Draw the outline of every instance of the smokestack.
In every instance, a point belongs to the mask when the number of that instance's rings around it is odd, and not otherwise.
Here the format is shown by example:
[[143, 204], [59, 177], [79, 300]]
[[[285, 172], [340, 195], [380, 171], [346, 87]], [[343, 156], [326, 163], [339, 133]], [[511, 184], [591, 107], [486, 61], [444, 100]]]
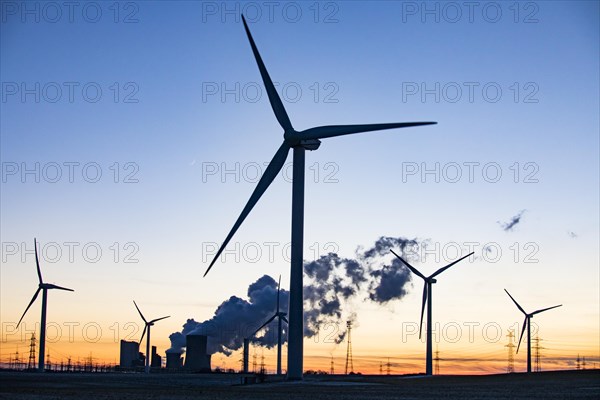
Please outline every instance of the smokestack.
[[211, 369], [210, 364], [210, 355], [207, 354], [207, 335], [189, 334], [186, 337], [186, 353], [185, 368], [193, 372], [210, 372]]
[[243, 342], [243, 373], [247, 374], [248, 372], [249, 351], [249, 339], [244, 337]]

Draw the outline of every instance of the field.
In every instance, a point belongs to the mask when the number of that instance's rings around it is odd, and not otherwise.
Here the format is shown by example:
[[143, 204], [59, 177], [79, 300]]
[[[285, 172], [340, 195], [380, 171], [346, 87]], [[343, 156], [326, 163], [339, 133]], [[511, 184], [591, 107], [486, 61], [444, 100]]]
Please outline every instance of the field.
[[523, 399], [542, 398], [546, 400], [554, 399], [577, 398], [600, 399], [600, 370], [571, 371], [544, 372], [529, 375], [523, 374], [472, 376], [436, 376], [428, 378], [420, 376], [309, 376], [302, 382], [268, 381], [264, 383], [242, 386], [238, 375], [201, 374], [170, 374], [84, 373], [80, 374], [0, 372], [0, 398], [13, 400], [26, 399], [204, 399], [337, 399], [445, 399], [449, 398], [472, 399]]

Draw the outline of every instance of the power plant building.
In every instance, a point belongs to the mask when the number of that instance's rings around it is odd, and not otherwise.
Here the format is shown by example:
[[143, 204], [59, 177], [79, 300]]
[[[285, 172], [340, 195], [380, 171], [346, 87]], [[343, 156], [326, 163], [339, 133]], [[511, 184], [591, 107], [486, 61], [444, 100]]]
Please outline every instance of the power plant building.
[[181, 369], [183, 365], [182, 354], [181, 352], [171, 351], [167, 351], [166, 354], [166, 368], [169, 370], [177, 370]]
[[210, 372], [211, 368], [210, 363], [211, 356], [207, 352], [207, 335], [200, 335], [190, 334], [186, 336], [186, 348], [185, 369], [186, 369], [192, 372]]
[[120, 343], [120, 368], [132, 368], [140, 365], [139, 343], [137, 342], [121, 340]]

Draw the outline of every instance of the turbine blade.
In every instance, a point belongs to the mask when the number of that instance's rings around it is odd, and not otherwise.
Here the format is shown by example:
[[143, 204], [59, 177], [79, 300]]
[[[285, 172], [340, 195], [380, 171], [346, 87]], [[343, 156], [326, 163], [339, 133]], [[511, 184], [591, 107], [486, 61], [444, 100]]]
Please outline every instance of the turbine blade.
[[366, 132], [400, 128], [437, 124], [437, 122], [408, 122], [404, 123], [392, 123], [374, 124], [352, 125], [333, 125], [316, 127], [305, 130], [299, 133], [299, 136], [303, 139], [320, 139], [345, 135]]
[[528, 314], [524, 311], [524, 310], [516, 301], [510, 294], [506, 289], [504, 289], [505, 291], [516, 305], [520, 311], [526, 315]]
[[35, 237], [34, 240], [34, 246], [36, 262], [38, 278], [39, 278], [39, 282], [40, 284], [43, 283], [43, 280], [39, 262], [37, 248], [37, 243]]
[[148, 323], [143, 315], [141, 311], [137, 305], [135, 301], [133, 301], [135, 306], [141, 317], [146, 324]]
[[475, 253], [473, 252], [469, 254], [465, 256], [464, 256], [457, 260], [451, 263], [446, 266], [439, 269], [433, 274], [428, 278], [432, 278], [440, 274], [452, 266]]
[[147, 323], [144, 328], [143, 333], [140, 339], [139, 343], [141, 344], [145, 335], [146, 331], [148, 327]]
[[427, 285], [428, 287], [427, 282], [424, 282], [423, 296], [422, 301], [422, 308], [420, 321], [419, 338], [420, 339], [421, 339], [422, 327], [424, 314], [427, 298], [428, 292]]
[[271, 322], [274, 320], [277, 315], [278, 314], [275, 314], [253, 333], [252, 336], [255, 336], [257, 333]]
[[277, 151], [258, 183], [255, 189], [243, 210], [209, 266], [204, 274], [205, 277], [217, 260], [235, 233], [248, 215], [283, 167], [285, 163], [290, 148], [288, 144], [284, 142]]
[[289, 322], [285, 316], [281, 316], [281, 319], [288, 324], [289, 324]]
[[159, 318], [158, 318], [150, 321], [149, 323], [153, 323], [159, 321], [170, 317], [171, 316], [167, 316]]
[[266, 89], [271, 106], [279, 123], [285, 131], [289, 131], [294, 130], [281, 100], [270, 77], [259, 53], [243, 15], [242, 16], [243, 23], [248, 38], [257, 64], [264, 84]]
[[31, 306], [35, 301], [39, 293], [42, 289], [40, 288], [39, 287], [33, 296], [29, 304], [22, 315], [19, 321], [18, 320], [17, 329], [20, 324], [20, 323]]
[[523, 326], [519, 340], [516, 353], [517, 355], [518, 353], [523, 336], [526, 329], [527, 324], [528, 320], [528, 316], [526, 316], [524, 321]]
[[426, 277], [422, 274], [415, 268], [411, 266], [408, 262], [401, 257], [392, 250], [390, 248], [390, 251], [406, 265], [412, 272], [420, 277], [425, 280], [426, 280]]
[[45, 285], [49, 288], [47, 289], [56, 289], [68, 291], [74, 292], [74, 290], [72, 289], [67, 288], [59, 286], [52, 284], [47, 284]]
[[280, 304], [280, 286], [281, 276], [280, 274], [278, 283], [277, 298], [277, 306], [276, 310], [277, 314], [279, 312]]
[[563, 306], [561, 305], [563, 304], [559, 305], [558, 305], [542, 309], [538, 310], [535, 311], [530, 314], [532, 316], [539, 313], [555, 308]]

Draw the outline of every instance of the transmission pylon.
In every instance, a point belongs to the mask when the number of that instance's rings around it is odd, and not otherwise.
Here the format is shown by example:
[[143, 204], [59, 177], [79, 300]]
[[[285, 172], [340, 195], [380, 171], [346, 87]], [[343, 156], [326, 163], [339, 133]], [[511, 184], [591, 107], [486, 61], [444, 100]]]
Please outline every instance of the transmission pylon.
[[35, 369], [36, 367], [35, 359], [36, 357], [36, 342], [35, 335], [36, 334], [32, 333], [30, 341], [30, 347], [28, 365], [27, 369]]
[[331, 356], [330, 365], [330, 375], [334, 375], [334, 360], [333, 356]]
[[387, 368], [387, 375], [390, 375], [391, 373], [391, 366], [390, 359], [388, 356], [387, 366], [386, 364]]
[[349, 371], [349, 367], [350, 369], [350, 373], [353, 373], [353, 365], [352, 352], [351, 335], [352, 323], [351, 321], [347, 321], [347, 351], [345, 369], [345, 374], [348, 375]]
[[514, 348], [516, 347], [513, 342], [514, 335], [514, 331], [509, 329], [509, 333], [507, 335], [509, 341], [507, 345], [504, 346], [508, 348], [508, 356], [507, 373], [513, 373], [514, 371]]
[[535, 344], [534, 345], [534, 372], [540, 372], [541, 370], [541, 351], [539, 351], [543, 349], [543, 347], [539, 345], [541, 340], [538, 335], [534, 340]]
[[440, 371], [440, 367], [439, 365], [440, 361], [439, 352], [437, 345], [436, 344], [435, 359], [434, 357], [435, 365], [435, 375], [439, 375]]

